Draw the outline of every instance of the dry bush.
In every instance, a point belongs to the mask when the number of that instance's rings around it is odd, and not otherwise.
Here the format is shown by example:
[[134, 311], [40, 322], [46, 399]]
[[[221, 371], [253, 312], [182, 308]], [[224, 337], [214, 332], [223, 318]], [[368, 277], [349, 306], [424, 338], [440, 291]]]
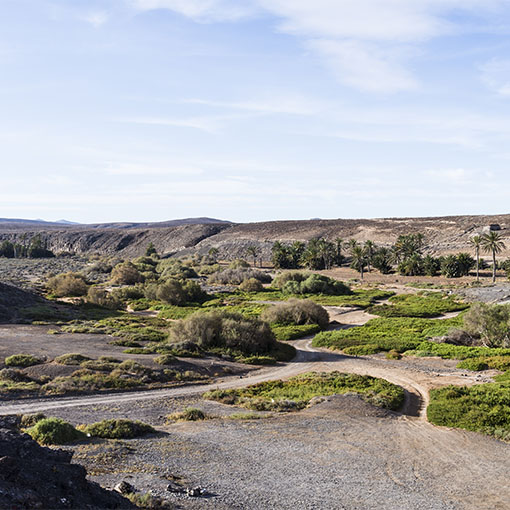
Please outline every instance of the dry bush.
[[291, 299], [285, 302], [277, 304], [265, 310], [262, 314], [261, 318], [269, 323], [284, 324], [294, 324], [298, 325], [311, 324], [318, 324], [323, 330], [329, 325], [329, 316], [327, 311], [321, 306], [310, 300]]
[[46, 284], [48, 291], [52, 294], [58, 297], [75, 297], [87, 294], [88, 286], [83, 276], [76, 273], [68, 272], [70, 273], [60, 274], [49, 278]]
[[258, 292], [263, 290], [263, 286], [259, 279], [253, 278], [248, 278], [244, 280], [240, 284], [239, 288], [241, 291], [248, 292]]
[[170, 339], [176, 343], [189, 343], [205, 349], [214, 348], [223, 348], [237, 350], [247, 354], [256, 354], [269, 352], [277, 344], [274, 335], [267, 323], [257, 318], [248, 318], [236, 313], [214, 311], [206, 313], [199, 312], [175, 323], [170, 332]]
[[203, 291], [198, 283], [188, 280], [184, 281], [171, 278], [159, 284], [148, 285], [145, 291], [145, 297], [152, 300], [159, 300], [172, 305], [182, 305], [186, 303], [196, 303], [204, 301], [207, 297], [207, 294]]
[[271, 283], [271, 276], [267, 273], [250, 268], [244, 268], [230, 269], [230, 268], [223, 271], [212, 274], [208, 279], [209, 283], [227, 285], [240, 285], [245, 279], [254, 278], [258, 280], [262, 283]]
[[90, 287], [87, 294], [87, 301], [92, 304], [106, 308], [111, 309], [118, 309], [121, 305], [120, 300], [116, 299], [115, 296], [104, 289], [97, 287]]
[[143, 277], [137, 269], [134, 264], [128, 261], [119, 264], [114, 267], [111, 274], [111, 282], [115, 284], [126, 285], [132, 285], [143, 281]]
[[280, 273], [276, 276], [271, 286], [278, 289], [283, 289], [286, 283], [292, 281], [300, 283], [308, 278], [312, 273], [307, 272], [295, 271], [285, 271], [287, 272]]

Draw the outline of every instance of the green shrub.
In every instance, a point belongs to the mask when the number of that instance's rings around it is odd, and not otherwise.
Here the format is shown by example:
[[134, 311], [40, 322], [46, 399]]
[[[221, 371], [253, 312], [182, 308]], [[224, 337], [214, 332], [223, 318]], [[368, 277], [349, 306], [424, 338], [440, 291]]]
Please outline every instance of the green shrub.
[[381, 348], [376, 344], [365, 344], [363, 345], [359, 345], [347, 347], [343, 349], [344, 353], [350, 355], [355, 356], [359, 356], [370, 355], [375, 354], [381, 351]]
[[505, 439], [510, 439], [510, 382], [499, 382], [466, 387], [448, 386], [440, 389], [430, 390], [430, 403], [427, 409], [427, 414], [429, 421], [437, 425], [461, 428], [493, 435]]
[[262, 314], [261, 318], [266, 321], [273, 324], [286, 325], [292, 324], [297, 325], [305, 325], [314, 324], [318, 325], [321, 329], [325, 329], [329, 323], [329, 316], [327, 311], [321, 306], [310, 300], [305, 300], [291, 299], [286, 302], [277, 304], [265, 310]]
[[88, 286], [83, 276], [76, 273], [68, 272], [70, 273], [60, 274], [49, 278], [46, 284], [48, 291], [52, 294], [58, 297], [66, 297], [83, 296], [87, 294]]
[[487, 370], [489, 367], [487, 363], [483, 359], [477, 358], [469, 358], [459, 362], [456, 367], [460, 369], [465, 369], [475, 371], [480, 371]]
[[386, 359], [391, 359], [398, 360], [402, 358], [401, 354], [397, 351], [393, 349], [392, 349], [385, 354]]
[[15, 354], [17, 355], [12, 355], [8, 357], [4, 360], [5, 365], [11, 367], [27, 367], [43, 363], [43, 360], [37, 357], [27, 354]]
[[54, 360], [56, 363], [64, 365], [79, 365], [83, 362], [92, 359], [79, 353], [69, 353], [57, 357]]
[[276, 325], [272, 324], [271, 328], [275, 336], [278, 341], [286, 341], [298, 339], [308, 336], [313, 335], [321, 331], [321, 329], [318, 325], [314, 324], [296, 325]]
[[274, 365], [277, 361], [274, 357], [270, 356], [250, 356], [246, 357], [242, 357], [236, 360], [246, 364], [259, 365]]
[[469, 305], [461, 303], [450, 297], [444, 297], [439, 293], [431, 293], [427, 295], [417, 294], [400, 295], [391, 297], [390, 300], [392, 304], [375, 305], [367, 309], [369, 313], [385, 317], [420, 317], [427, 318], [436, 317], [449, 312], [460, 311], [466, 309]]
[[153, 359], [155, 362], [161, 365], [167, 365], [175, 363], [177, 361], [176, 357], [170, 354], [163, 354]]
[[61, 419], [52, 417], [40, 420], [32, 427], [28, 428], [26, 431], [32, 438], [41, 444], [46, 445], [58, 445], [67, 443], [82, 439], [86, 436], [70, 424]]
[[510, 347], [510, 305], [506, 304], [502, 305], [492, 305], [484, 303], [474, 303], [471, 308], [464, 316], [464, 320], [463, 329], [471, 335], [475, 337], [480, 338], [483, 344], [488, 347], [501, 347], [506, 348]]
[[154, 433], [155, 429], [149, 425], [139, 421], [133, 421], [125, 419], [107, 419], [88, 425], [82, 428], [83, 432], [90, 436], [108, 439], [128, 439], [142, 436], [150, 433]]
[[188, 407], [181, 412], [175, 413], [167, 416], [167, 421], [198, 421], [206, 419], [205, 413], [201, 410], [197, 408]]
[[404, 390], [398, 386], [381, 379], [353, 374], [345, 374], [338, 372], [322, 373], [310, 372], [290, 379], [286, 381], [279, 380], [260, 383], [246, 388], [227, 390], [216, 390], [204, 394], [204, 398], [215, 400], [232, 405], [240, 405], [254, 410], [279, 411], [298, 410], [306, 407], [312, 398], [318, 396], [325, 396], [353, 392], [358, 393], [364, 399], [375, 405], [392, 409], [398, 409], [404, 401]]
[[300, 282], [296, 281], [289, 281], [283, 286], [282, 291], [288, 294], [315, 294], [338, 295], [349, 295], [353, 293], [348, 286], [341, 282], [325, 276], [316, 274], [312, 274], [304, 280]]

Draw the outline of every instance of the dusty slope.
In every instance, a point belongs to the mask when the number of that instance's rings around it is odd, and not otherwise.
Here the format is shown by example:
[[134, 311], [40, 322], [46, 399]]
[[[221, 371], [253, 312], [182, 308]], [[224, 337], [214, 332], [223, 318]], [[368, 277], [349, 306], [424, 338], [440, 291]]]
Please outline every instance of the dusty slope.
[[[332, 240], [339, 236], [344, 239], [353, 238], [362, 241], [369, 239], [381, 244], [390, 245], [401, 234], [420, 232], [425, 234], [429, 252], [437, 254], [463, 250], [470, 251], [469, 238], [475, 233], [480, 232], [491, 224], [499, 224], [502, 228], [503, 239], [510, 237], [506, 227], [510, 225], [510, 215], [492, 216], [467, 216], [424, 218], [352, 219], [294, 221], [280, 221], [242, 224], [214, 223], [204, 219], [208, 223], [176, 226], [168, 226], [171, 222], [159, 224], [122, 224], [44, 227], [26, 227], [0, 225], [0, 241], [8, 239], [20, 242], [24, 233], [29, 238], [37, 234], [47, 241], [49, 248], [56, 252], [71, 251], [78, 253], [93, 252], [131, 256], [143, 254], [149, 242], [153, 242], [160, 253], [206, 253], [212, 247], [218, 247], [221, 257], [246, 256], [246, 246], [256, 244], [262, 248], [264, 260], [269, 260], [272, 242], [279, 241], [309, 240], [318, 237], [324, 237]], [[502, 257], [510, 255], [510, 243], [507, 243], [508, 252], [502, 253]]]

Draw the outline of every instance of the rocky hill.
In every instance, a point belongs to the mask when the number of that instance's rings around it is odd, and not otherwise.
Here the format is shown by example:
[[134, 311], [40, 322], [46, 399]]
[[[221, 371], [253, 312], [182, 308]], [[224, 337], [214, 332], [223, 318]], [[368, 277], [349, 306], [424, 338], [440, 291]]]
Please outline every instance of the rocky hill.
[[488, 231], [491, 225], [499, 230], [508, 247], [500, 256], [510, 256], [510, 215], [493, 215], [489, 216], [463, 216], [416, 218], [350, 219], [291, 221], [278, 221], [238, 224], [205, 218], [186, 220], [174, 220], [182, 223], [177, 226], [170, 222], [140, 224], [132, 223], [89, 225], [16, 226], [0, 224], [0, 241], [7, 239], [18, 242], [23, 242], [38, 234], [55, 253], [62, 252], [116, 254], [128, 257], [143, 254], [148, 244], [152, 241], [159, 253], [166, 255], [199, 253], [206, 254], [212, 246], [218, 249], [220, 258], [246, 257], [246, 247], [254, 244], [260, 246], [264, 260], [269, 260], [272, 243], [277, 240], [288, 242], [297, 241], [307, 241], [314, 238], [323, 237], [332, 240], [338, 237], [345, 239], [353, 238], [359, 241], [371, 240], [380, 245], [391, 245], [400, 234], [424, 233], [428, 252], [436, 255], [471, 250], [468, 239], [475, 234]]

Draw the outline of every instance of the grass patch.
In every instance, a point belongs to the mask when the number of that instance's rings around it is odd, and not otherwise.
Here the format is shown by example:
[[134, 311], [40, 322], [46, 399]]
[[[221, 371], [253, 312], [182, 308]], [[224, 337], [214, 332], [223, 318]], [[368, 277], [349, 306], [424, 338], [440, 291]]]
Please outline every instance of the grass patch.
[[60, 365], [79, 365], [86, 361], [91, 360], [91, 358], [78, 353], [70, 353], [59, 356], [53, 360]]
[[206, 419], [206, 415], [201, 409], [189, 407], [180, 412], [171, 414], [166, 417], [167, 421], [200, 421]]
[[368, 313], [385, 317], [415, 317], [428, 318], [437, 317], [450, 312], [461, 311], [470, 308], [468, 304], [459, 302], [451, 296], [445, 297], [442, 293], [434, 292], [429, 293], [396, 295], [390, 298], [391, 304], [385, 304], [372, 306], [367, 309]]
[[4, 362], [6, 366], [11, 367], [21, 367], [23, 368], [43, 363], [43, 360], [37, 357], [27, 354], [16, 354], [5, 358]]
[[352, 374], [344, 374], [339, 372], [323, 373], [310, 372], [284, 381], [280, 380], [261, 383], [241, 389], [217, 390], [204, 394], [204, 398], [215, 400], [228, 404], [241, 406], [258, 411], [286, 411], [304, 409], [313, 397], [340, 394], [351, 392], [357, 393], [365, 400], [377, 406], [395, 410], [401, 406], [404, 400], [404, 390], [397, 386], [382, 379]]
[[238, 413], [234, 413], [228, 416], [227, 415], [227, 419], [234, 420], [255, 420], [269, 417], [272, 415], [265, 414], [261, 414], [253, 412], [242, 412]]
[[129, 439], [142, 436], [150, 433], [154, 433], [155, 429], [149, 425], [139, 421], [133, 421], [125, 419], [107, 419], [79, 428], [86, 434], [95, 437], [110, 439]]
[[271, 328], [275, 336], [278, 341], [286, 341], [298, 339], [315, 334], [321, 331], [321, 329], [318, 325], [314, 324], [294, 325], [288, 325], [272, 324]]
[[448, 386], [440, 389], [430, 390], [430, 403], [427, 409], [427, 415], [430, 422], [439, 425], [464, 429], [488, 434], [504, 440], [510, 440], [510, 381], [506, 381], [472, 386], [473, 387], [464, 387]]
[[85, 434], [77, 429], [72, 425], [61, 419], [52, 417], [39, 420], [33, 427], [28, 428], [25, 432], [29, 434], [32, 438], [41, 444], [46, 445], [58, 445], [73, 442], [84, 438]]

